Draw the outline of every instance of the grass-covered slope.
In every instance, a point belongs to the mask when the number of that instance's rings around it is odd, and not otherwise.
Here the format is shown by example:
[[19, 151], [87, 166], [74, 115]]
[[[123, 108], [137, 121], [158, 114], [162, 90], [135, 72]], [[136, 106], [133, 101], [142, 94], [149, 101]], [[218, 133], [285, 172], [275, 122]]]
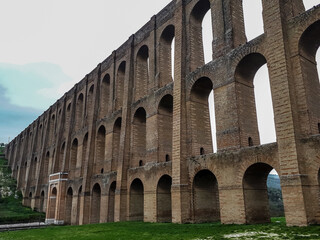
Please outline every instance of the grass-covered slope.
[[320, 226], [300, 227], [285, 227], [284, 218], [277, 219], [273, 219], [273, 223], [269, 224], [253, 225], [223, 225], [219, 223], [191, 224], [152, 223], [132, 222], [109, 223], [103, 224], [96, 224], [81, 226], [73, 226], [51, 227], [39, 229], [0, 233], [0, 239], [23, 239], [27, 240], [32, 239], [52, 239], [56, 240], [61, 239], [74, 239], [78, 240], [87, 239], [109, 239], [138, 240], [163, 239], [167, 240], [190, 239], [198, 240], [203, 239], [207, 240], [216, 239], [285, 239], [320, 239]]
[[34, 211], [30, 208], [22, 206], [22, 196], [20, 192], [16, 190], [16, 182], [11, 176], [11, 172], [7, 165], [7, 161], [3, 158], [0, 158], [0, 224], [8, 223], [27, 222], [41, 220], [45, 217], [43, 213], [39, 213]]

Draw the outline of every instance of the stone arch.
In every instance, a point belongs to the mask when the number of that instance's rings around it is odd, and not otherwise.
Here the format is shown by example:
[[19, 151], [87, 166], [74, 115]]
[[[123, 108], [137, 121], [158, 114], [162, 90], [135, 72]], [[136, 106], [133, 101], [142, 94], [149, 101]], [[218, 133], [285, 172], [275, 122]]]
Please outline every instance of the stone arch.
[[159, 180], [157, 186], [157, 222], [171, 222], [172, 220], [172, 213], [171, 194], [172, 178], [168, 175], [163, 175]]
[[320, 42], [320, 38], [318, 37], [320, 34], [320, 19], [310, 25], [302, 34], [299, 40], [298, 46], [299, 50], [301, 73], [303, 80], [305, 92], [305, 96], [307, 103], [307, 113], [309, 116], [311, 124], [311, 128], [310, 130], [311, 134], [320, 134], [320, 128], [317, 126], [320, 122], [320, 109], [319, 105], [320, 97], [320, 93], [319, 74], [317, 66], [318, 65], [316, 56], [318, 52], [320, 56], [320, 49], [319, 51]]
[[144, 187], [142, 182], [140, 179], [136, 178], [132, 182], [130, 186], [129, 207], [129, 220], [132, 221], [143, 221], [144, 219]]
[[44, 184], [48, 183], [48, 179], [49, 169], [48, 169], [49, 167], [50, 153], [48, 150], [47, 152], [44, 159], [43, 160], [41, 171], [42, 179], [43, 180], [42, 184]]
[[90, 223], [99, 223], [100, 221], [100, 212], [101, 194], [101, 188], [99, 184], [97, 183], [93, 186], [92, 190], [91, 199], [91, 208]]
[[133, 118], [132, 127], [132, 133], [131, 150], [132, 156], [131, 163], [131, 167], [135, 167], [139, 166], [139, 161], [143, 161], [144, 163], [146, 152], [146, 112], [144, 108], [140, 107], [136, 111]]
[[32, 161], [31, 159], [31, 168], [29, 176], [31, 177], [29, 177], [31, 180], [31, 186], [35, 186], [37, 184], [36, 179], [37, 181], [37, 176], [38, 176], [36, 172], [37, 168], [37, 164], [38, 160], [36, 156]]
[[41, 212], [45, 212], [44, 204], [45, 202], [45, 192], [43, 191], [41, 191], [40, 198], [40, 204], [39, 211]]
[[84, 97], [83, 93], [80, 93], [78, 96], [76, 104], [76, 119], [75, 130], [77, 130], [81, 128], [82, 127], [82, 123], [84, 107]]
[[119, 159], [119, 155], [120, 147], [119, 149], [120, 144], [121, 126], [122, 122], [122, 118], [120, 116], [115, 122], [113, 127], [112, 144], [112, 158], [111, 167], [111, 171], [116, 171], [118, 166]]
[[96, 137], [96, 142], [95, 147], [96, 145], [95, 156], [95, 172], [96, 174], [100, 173], [100, 172], [103, 167], [103, 162], [104, 164], [106, 145], [106, 130], [104, 126], [102, 124], [98, 129]]
[[47, 218], [50, 219], [55, 219], [56, 204], [57, 192], [57, 188], [55, 187], [53, 187], [51, 191], [49, 203], [49, 213]]
[[87, 96], [87, 108], [86, 106], [87, 112], [86, 120], [87, 122], [91, 119], [94, 112], [94, 89], [95, 87], [93, 83], [89, 88], [89, 90]]
[[72, 205], [73, 195], [73, 191], [72, 187], [69, 187], [66, 194], [65, 205], [65, 214], [64, 223], [67, 224], [71, 224], [72, 222]]
[[269, 204], [267, 186], [267, 179], [269, 174], [273, 168], [273, 167], [266, 163], [258, 162], [260, 163], [255, 163], [249, 166], [245, 172], [243, 176], [243, 189], [246, 219], [246, 223], [251, 224], [271, 222], [270, 221]]
[[88, 146], [88, 133], [86, 133], [83, 140], [82, 147], [82, 154], [81, 158], [82, 156], [81, 163], [82, 161], [81, 166], [81, 176], [83, 177], [85, 173], [86, 165], [86, 158]]
[[122, 61], [119, 66], [117, 71], [116, 80], [116, 101], [115, 105], [116, 110], [117, 110], [121, 109], [123, 102], [124, 86], [126, 70], [126, 62], [124, 61]]
[[82, 184], [79, 188], [77, 198], [77, 205], [76, 220], [76, 224], [79, 224], [80, 222], [80, 206], [81, 202], [82, 188]]
[[76, 166], [78, 155], [78, 139], [76, 138], [72, 141], [70, 155], [70, 159], [69, 166], [67, 166], [67, 170], [69, 171], [69, 178], [73, 178], [75, 176]]
[[[173, 96], [170, 94], [166, 94], [168, 95], [163, 96], [159, 103], [158, 108], [157, 121], [158, 119], [158, 161], [161, 162], [165, 162], [167, 158], [167, 154], [169, 156], [169, 160], [172, 156], [172, 144], [173, 122]], [[164, 132], [163, 129], [167, 129]]]
[[67, 102], [66, 105], [65, 119], [65, 123], [64, 127], [65, 131], [67, 128], [68, 130], [70, 126], [71, 116], [71, 101], [69, 102]]
[[109, 107], [110, 95], [110, 75], [107, 73], [103, 78], [101, 82], [100, 95], [100, 118], [102, 118], [107, 115]]
[[213, 150], [212, 142], [211, 129], [209, 109], [209, 103], [208, 101], [210, 93], [213, 91], [212, 85], [212, 81], [207, 77], [202, 77], [196, 81], [193, 85], [191, 89], [189, 104], [189, 108], [191, 113], [191, 120], [192, 142], [192, 155], [199, 155], [201, 147], [207, 153], [211, 153]]
[[195, 5], [192, 10], [190, 16], [190, 41], [189, 39], [190, 45], [190, 72], [194, 71], [197, 67], [203, 66], [205, 64], [204, 59], [203, 36], [202, 29], [202, 23], [204, 18], [206, 14], [210, 9], [210, 1], [208, 0], [199, 0]]
[[[263, 96], [256, 96], [255, 91], [254, 84], [255, 76], [259, 69], [267, 63], [266, 59], [261, 53], [253, 52], [246, 55], [240, 60], [235, 70], [235, 76], [237, 97], [239, 112], [239, 128], [241, 129], [240, 138], [240, 142], [241, 146], [249, 146], [260, 145], [260, 140], [264, 141], [265, 136], [260, 136], [259, 129], [261, 133], [263, 126], [262, 124], [258, 125], [258, 120], [260, 119], [258, 109], [259, 111], [259, 107], [256, 100], [264, 100], [264, 108], [268, 107], [272, 109], [270, 115], [264, 116], [268, 120], [263, 123], [269, 125], [269, 132], [273, 130], [273, 135], [275, 135], [275, 131], [273, 113], [273, 107], [272, 102], [271, 91], [269, 85], [269, 79], [266, 79], [266, 85]], [[267, 142], [271, 142], [275, 140], [272, 136]], [[268, 103], [270, 98], [271, 105], [267, 106]], [[260, 99], [256, 99], [256, 97], [262, 98]], [[264, 79], [258, 79], [260, 81]]]
[[192, 194], [193, 196], [193, 217], [195, 222], [211, 222], [220, 220], [220, 206], [219, 195], [218, 182], [216, 176], [210, 171], [205, 169], [198, 172], [195, 176], [193, 180]]
[[162, 87], [171, 82], [172, 82], [174, 77], [172, 72], [168, 71], [168, 69], [171, 69], [174, 61], [174, 53], [172, 52], [174, 48], [173, 44], [175, 43], [174, 38], [175, 40], [175, 29], [174, 25], [170, 24], [163, 30], [160, 37], [159, 46], [159, 87]]
[[112, 182], [109, 189], [108, 202], [108, 222], [114, 222], [115, 205], [115, 197], [116, 185], [116, 181]]
[[61, 168], [63, 161], [65, 153], [66, 145], [65, 141], [64, 141], [61, 146], [58, 156], [56, 159], [53, 173], [57, 173], [57, 172], [61, 171]]
[[147, 94], [148, 87], [149, 71], [149, 50], [147, 45], [143, 45], [138, 51], [136, 56], [135, 75], [135, 100], [137, 100], [143, 97]]

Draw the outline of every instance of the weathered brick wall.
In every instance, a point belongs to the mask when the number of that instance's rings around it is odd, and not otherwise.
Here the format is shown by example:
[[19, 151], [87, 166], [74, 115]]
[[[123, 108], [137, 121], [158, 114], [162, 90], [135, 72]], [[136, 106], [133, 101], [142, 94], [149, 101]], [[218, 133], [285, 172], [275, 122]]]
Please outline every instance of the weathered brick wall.
[[[305, 12], [302, 0], [281, 1], [277, 0], [262, 0], [263, 10], [264, 33], [248, 43], [245, 34], [242, 1], [210, 0], [174, 0], [147, 23], [12, 141], [6, 149], [6, 156], [24, 196], [24, 204], [47, 213], [48, 222], [75, 224], [130, 220], [186, 222], [219, 221], [226, 223], [257, 223], [270, 221], [266, 187], [266, 179], [271, 169], [275, 168], [280, 176], [287, 224], [301, 226], [320, 222], [320, 203], [319, 198], [320, 164], [319, 160], [320, 98], [319, 74], [316, 68], [315, 54], [320, 44], [320, 6]], [[274, 114], [277, 142], [266, 145], [260, 145], [256, 111], [253, 80], [256, 73], [266, 63], [268, 67]], [[202, 21], [207, 12], [212, 16], [212, 61], [204, 65]], [[216, 126], [217, 153], [212, 153], [212, 142], [208, 98], [212, 90], [214, 95]], [[172, 77], [172, 63], [175, 69]]]

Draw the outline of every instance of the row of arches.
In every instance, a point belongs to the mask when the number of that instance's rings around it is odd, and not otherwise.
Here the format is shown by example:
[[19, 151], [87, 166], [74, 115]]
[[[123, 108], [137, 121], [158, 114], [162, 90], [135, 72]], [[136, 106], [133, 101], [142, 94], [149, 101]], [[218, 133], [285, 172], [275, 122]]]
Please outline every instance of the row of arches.
[[[243, 199], [243, 208], [245, 211], [245, 222], [250, 224], [255, 223], [263, 223], [270, 222], [269, 200], [268, 192], [267, 179], [273, 167], [268, 164], [260, 162], [250, 165], [246, 170], [242, 178], [242, 192], [243, 196], [239, 200]], [[197, 172], [191, 180], [191, 190], [190, 194], [191, 198], [191, 220], [194, 222], [213, 222], [221, 220], [221, 210], [224, 203], [220, 201], [219, 184], [215, 174], [210, 169], [202, 169]], [[94, 184], [90, 192], [89, 223], [109, 222], [113, 222], [115, 218], [115, 202], [116, 182], [114, 181], [108, 186], [107, 195], [102, 195], [102, 186], [98, 183]], [[172, 222], [172, 198], [171, 194], [172, 182], [171, 176], [165, 174], [160, 177], [153, 193], [149, 192], [147, 194], [155, 194], [156, 222]], [[131, 181], [128, 190], [128, 221], [144, 221], [145, 217], [146, 204], [150, 207], [150, 203], [146, 203], [145, 194], [145, 186], [141, 179], [136, 178]], [[75, 196], [72, 186], [67, 189], [65, 197], [65, 224], [79, 224], [80, 202], [80, 198], [83, 197], [81, 185]], [[57, 190], [55, 186], [51, 191], [49, 207], [49, 216], [46, 218], [54, 218], [55, 216]], [[318, 172], [319, 185], [320, 187], [320, 168]]]

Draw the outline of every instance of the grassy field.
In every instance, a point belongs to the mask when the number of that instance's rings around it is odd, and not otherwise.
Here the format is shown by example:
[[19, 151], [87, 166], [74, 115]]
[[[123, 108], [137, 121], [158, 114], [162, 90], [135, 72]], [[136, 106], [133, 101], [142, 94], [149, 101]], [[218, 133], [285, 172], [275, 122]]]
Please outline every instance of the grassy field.
[[110, 223], [79, 226], [72, 226], [50, 227], [43, 229], [37, 229], [12, 232], [4, 232], [0, 233], [0, 240], [9, 239], [75, 239], [79, 240], [86, 239], [109, 239], [138, 240], [163, 239], [167, 240], [172, 239], [176, 240], [181, 239], [206, 240], [219, 239], [320, 239], [320, 226], [300, 227], [285, 227], [284, 218], [274, 218], [271, 224], [249, 225], [221, 225], [220, 223], [188, 224], [154, 223], [130, 222]]
[[37, 221], [45, 218], [45, 214], [34, 211], [30, 208], [22, 206], [22, 196], [20, 192], [16, 191], [16, 182], [11, 176], [11, 171], [7, 166], [7, 162], [4, 158], [0, 158], [0, 196], [1, 194], [0, 201], [0, 224], [6, 223], [27, 222], [33, 221]]

